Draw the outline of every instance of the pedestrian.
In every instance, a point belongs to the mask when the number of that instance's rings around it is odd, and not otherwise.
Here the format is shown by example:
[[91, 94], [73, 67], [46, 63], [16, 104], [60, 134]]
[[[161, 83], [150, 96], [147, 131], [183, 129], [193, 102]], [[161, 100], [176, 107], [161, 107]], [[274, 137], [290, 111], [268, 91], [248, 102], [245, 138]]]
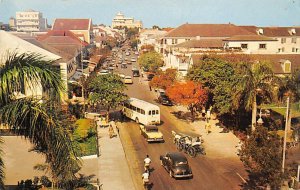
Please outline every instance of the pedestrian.
[[201, 110], [202, 114], [202, 120], [205, 121], [206, 111], [204, 105], [202, 108], [202, 112]]
[[211, 116], [211, 112], [209, 108], [206, 113], [206, 119], [208, 123], [209, 121]]
[[149, 88], [151, 92], [152, 90], [151, 85], [149, 85]]
[[205, 125], [205, 127], [207, 135], [211, 132], [211, 125], [208, 121]]

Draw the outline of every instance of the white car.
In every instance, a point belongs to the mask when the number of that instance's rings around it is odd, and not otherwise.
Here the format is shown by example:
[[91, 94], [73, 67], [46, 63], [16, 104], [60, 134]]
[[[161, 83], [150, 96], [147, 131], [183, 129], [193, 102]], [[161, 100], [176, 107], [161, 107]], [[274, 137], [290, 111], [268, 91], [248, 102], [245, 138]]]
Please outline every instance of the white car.
[[135, 55], [139, 55], [139, 52], [137, 51], [136, 50]]
[[124, 84], [133, 84], [133, 81], [131, 76], [125, 76], [124, 80]]
[[131, 54], [128, 52], [126, 52], [125, 55], [128, 56]]
[[98, 75], [102, 75], [109, 74], [109, 71], [107, 70], [101, 70], [98, 74]]
[[136, 62], [136, 59], [135, 58], [131, 58], [131, 62]]

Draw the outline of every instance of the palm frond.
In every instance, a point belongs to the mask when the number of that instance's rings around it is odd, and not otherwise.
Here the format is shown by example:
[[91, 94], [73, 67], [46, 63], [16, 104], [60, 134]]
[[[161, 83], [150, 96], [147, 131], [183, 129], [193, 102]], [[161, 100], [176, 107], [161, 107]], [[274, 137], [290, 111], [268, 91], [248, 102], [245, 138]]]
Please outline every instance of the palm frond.
[[0, 105], [4, 104], [10, 100], [10, 96], [15, 92], [25, 92], [26, 88], [31, 89], [36, 89], [37, 85], [41, 85], [43, 89], [50, 89], [54, 91], [56, 96], [60, 96], [60, 92], [64, 90], [61, 80], [59, 69], [53, 66], [53, 61], [49, 61], [45, 60], [45, 58], [38, 54], [33, 53], [29, 54], [24, 53], [19, 55], [15, 52], [9, 53], [5, 62], [0, 68]]

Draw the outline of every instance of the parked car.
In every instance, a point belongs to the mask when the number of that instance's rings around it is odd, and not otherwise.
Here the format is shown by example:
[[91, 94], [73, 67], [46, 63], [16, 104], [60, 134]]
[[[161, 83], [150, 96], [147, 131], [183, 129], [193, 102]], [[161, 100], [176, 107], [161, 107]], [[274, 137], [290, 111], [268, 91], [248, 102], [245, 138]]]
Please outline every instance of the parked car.
[[125, 55], [128, 56], [130, 55], [130, 52], [126, 52]]
[[153, 73], [149, 73], [147, 76], [148, 81], [151, 81], [155, 75]]
[[147, 142], [164, 142], [163, 135], [158, 129], [159, 128], [155, 125], [149, 125], [143, 126], [145, 125], [140, 125], [140, 131], [141, 135], [142, 135], [146, 138]]
[[169, 173], [170, 177], [179, 178], [192, 178], [193, 176], [191, 168], [188, 163], [188, 161], [186, 157], [182, 154], [178, 152], [168, 152], [170, 153], [165, 153], [167, 154], [163, 156], [163, 155], [160, 156], [161, 164]]
[[140, 75], [139, 70], [137, 69], [133, 69], [132, 72], [133, 77], [139, 77]]
[[172, 106], [173, 105], [171, 101], [167, 95], [163, 94], [161, 94], [158, 98], [158, 102], [163, 105]]
[[139, 55], [139, 52], [137, 51], [136, 50], [135, 55]]
[[131, 62], [136, 62], [136, 58], [131, 58]]
[[121, 68], [127, 68], [127, 63], [123, 62], [121, 65]]
[[109, 73], [109, 71], [107, 70], [103, 70], [105, 69], [101, 70], [101, 71], [97, 73], [100, 75], [110, 74]]
[[124, 84], [133, 84], [133, 81], [131, 76], [125, 76], [124, 80]]

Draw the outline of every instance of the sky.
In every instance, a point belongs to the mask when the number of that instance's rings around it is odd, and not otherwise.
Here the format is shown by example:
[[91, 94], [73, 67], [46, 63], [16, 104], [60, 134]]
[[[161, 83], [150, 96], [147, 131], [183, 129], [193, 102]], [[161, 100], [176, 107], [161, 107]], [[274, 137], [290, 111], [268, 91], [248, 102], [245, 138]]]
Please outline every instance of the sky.
[[300, 0], [0, 0], [0, 22], [7, 23], [10, 17], [15, 17], [16, 12], [32, 9], [43, 13], [44, 18], [47, 18], [49, 24], [53, 24], [54, 18], [91, 18], [94, 24], [100, 24], [111, 25], [111, 21], [120, 10], [126, 17], [132, 17], [136, 20], [141, 20], [146, 28], [156, 25], [163, 27], [176, 27], [185, 23], [198, 23], [223, 24], [230, 23], [238, 25], [273, 26], [300, 26]]

